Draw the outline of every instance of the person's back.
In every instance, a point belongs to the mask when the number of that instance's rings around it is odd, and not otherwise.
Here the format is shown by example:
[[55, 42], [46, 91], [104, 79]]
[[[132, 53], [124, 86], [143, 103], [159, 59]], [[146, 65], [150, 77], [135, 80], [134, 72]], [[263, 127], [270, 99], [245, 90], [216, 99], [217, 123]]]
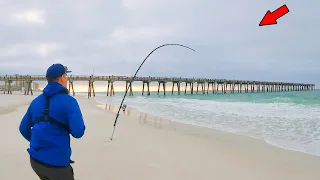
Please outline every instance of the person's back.
[[[49, 82], [47, 86], [44, 88], [43, 93], [33, 100], [21, 122], [19, 129], [24, 138], [30, 141], [30, 146], [27, 150], [30, 155], [32, 167], [34, 168], [34, 163], [38, 163], [45, 168], [50, 168], [54, 167], [59, 168], [67, 168], [71, 167], [70, 164], [71, 149], [70, 144], [70, 134], [75, 138], [81, 138], [85, 131], [85, 127], [81, 111], [76, 99], [69, 95], [66, 87], [57, 82]], [[47, 103], [47, 99], [48, 98], [48, 105], [47, 118], [53, 121], [57, 121], [56, 124], [45, 119], [45, 110]], [[34, 169], [40, 178], [40, 176], [36, 169]], [[50, 175], [43, 175], [44, 178]], [[52, 169], [52, 175], [55, 169]], [[63, 127], [59, 126], [61, 123]]]

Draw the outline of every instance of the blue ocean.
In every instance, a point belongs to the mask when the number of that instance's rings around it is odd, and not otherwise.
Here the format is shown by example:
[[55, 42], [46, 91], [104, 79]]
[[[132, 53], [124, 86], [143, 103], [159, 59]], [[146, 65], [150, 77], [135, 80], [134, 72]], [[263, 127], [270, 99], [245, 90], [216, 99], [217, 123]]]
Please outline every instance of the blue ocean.
[[[155, 92], [151, 92], [151, 96], [142, 96], [140, 92], [134, 92], [134, 96], [129, 96], [129, 91], [126, 97], [124, 103], [129, 107], [135, 108], [139, 111], [178, 122], [193, 125], [212, 128], [228, 132], [236, 133], [265, 140], [266, 142], [279, 147], [292, 150], [299, 151], [316, 155], [320, 155], [320, 90], [314, 90], [312, 91], [271, 92], [237, 93], [218, 94], [206, 93], [204, 94], [200, 93], [191, 95], [190, 92], [185, 95], [183, 91], [179, 96], [175, 91], [173, 95], [168, 91], [165, 97], [161, 91], [159, 95]], [[96, 93], [96, 100], [100, 102], [119, 107], [124, 94], [124, 92], [116, 92], [114, 96], [106, 96], [106, 93]], [[85, 96], [88, 94], [80, 93]]]

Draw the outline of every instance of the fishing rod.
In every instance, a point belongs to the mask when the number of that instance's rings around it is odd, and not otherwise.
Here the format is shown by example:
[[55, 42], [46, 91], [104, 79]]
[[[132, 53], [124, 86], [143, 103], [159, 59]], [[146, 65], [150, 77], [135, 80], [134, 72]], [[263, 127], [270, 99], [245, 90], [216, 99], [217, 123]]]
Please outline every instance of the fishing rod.
[[162, 47], [171, 45], [176, 46], [180, 46], [186, 48], [190, 50], [195, 51], [195, 50], [187, 46], [179, 44], [164, 44], [160, 46], [159, 46], [150, 52], [143, 61], [135, 73], [131, 80], [129, 85], [126, 90], [123, 98], [120, 105], [117, 113], [116, 116], [113, 128], [112, 137], [111, 135], [110, 140], [113, 140], [113, 136], [115, 131], [116, 124], [119, 116], [119, 113], [121, 109], [123, 102], [126, 96], [127, 92], [129, 88], [130, 87], [131, 87], [133, 81], [141, 67], [151, 54], [158, 49]]

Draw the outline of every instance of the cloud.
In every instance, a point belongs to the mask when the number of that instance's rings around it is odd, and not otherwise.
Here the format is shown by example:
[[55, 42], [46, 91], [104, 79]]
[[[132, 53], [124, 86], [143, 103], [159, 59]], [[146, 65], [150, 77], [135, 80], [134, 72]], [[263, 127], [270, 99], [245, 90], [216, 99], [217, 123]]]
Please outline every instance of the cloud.
[[164, 38], [170, 36], [177, 36], [179, 32], [174, 32], [174, 29], [167, 28], [163, 27], [158, 27], [146, 26], [148, 27], [130, 28], [118, 28], [114, 30], [111, 34], [111, 40], [115, 41], [116, 42], [125, 43], [129, 41], [138, 41], [142, 40], [143, 41], [148, 40], [159, 39]]
[[195, 53], [179, 47], [165, 47], [152, 54], [141, 69], [138, 75], [149, 76], [170, 76], [245, 79], [284, 81], [314, 82], [320, 84], [319, 80], [314, 77], [320, 76], [320, 65], [318, 48], [320, 44], [320, 23], [317, 19], [320, 15], [319, 7], [320, 2], [314, 0], [304, 4], [300, 1], [291, 1], [287, 3], [290, 12], [279, 19], [277, 25], [265, 27], [259, 27], [259, 22], [268, 10], [273, 11], [284, 4], [276, 0], [264, 1], [240, 0], [242, 1], [204, 0], [199, 1], [191, 0], [121, 0], [117, 1], [105, 0], [79, 1], [75, 3], [70, 1], [58, 2], [46, 0], [40, 1], [33, 0], [27, 1], [14, 0], [0, 2], [0, 39], [0, 74], [20, 73], [25, 74], [40, 73], [54, 62], [62, 62], [72, 69], [74, 74], [90, 74], [94, 68], [96, 75], [132, 75], [149, 52], [159, 45], [167, 43], [180, 43], [195, 48]]
[[44, 17], [44, 13], [43, 11], [33, 10], [28, 10], [24, 12], [14, 13], [12, 16], [13, 19], [23, 23], [35, 23], [44, 24], [45, 22]]
[[41, 57], [44, 57], [56, 52], [59, 48], [62, 49], [63, 47], [63, 45], [59, 45], [54, 43], [50, 43], [46, 44], [17, 44], [9, 45], [5, 47], [0, 49], [0, 57], [5, 58], [15, 57], [20, 56], [28, 56], [33, 55]]
[[[51, 44], [41, 44], [35, 47], [36, 53], [38, 53], [40, 55], [45, 56], [53, 53], [57, 51], [59, 47], [57, 46], [60, 46], [54, 43], [49, 43]], [[62, 45], [61, 48], [63, 48]]]

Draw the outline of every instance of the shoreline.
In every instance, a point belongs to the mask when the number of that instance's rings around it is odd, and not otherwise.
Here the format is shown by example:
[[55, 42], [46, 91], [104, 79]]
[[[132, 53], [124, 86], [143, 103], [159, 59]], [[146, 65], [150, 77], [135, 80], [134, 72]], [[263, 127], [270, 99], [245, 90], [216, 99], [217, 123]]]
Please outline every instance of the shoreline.
[[[246, 134], [238, 133], [236, 132], [223, 130], [212, 127], [208, 127], [195, 124], [190, 124], [166, 118], [161, 117], [148, 113], [140, 111], [135, 108], [130, 107], [126, 107], [126, 116], [132, 117], [136, 119], [141, 119], [143, 115], [145, 124], [149, 124], [151, 123], [146, 121], [154, 121], [156, 125], [158, 123], [155, 121], [159, 121], [166, 122], [167, 129], [167, 131], [169, 127], [168, 124], [174, 128], [169, 129], [172, 130], [176, 131], [177, 127], [188, 126], [194, 127], [202, 129], [206, 131], [216, 131], [224, 133], [231, 133], [231, 134], [243, 136], [251, 138], [258, 140], [260, 140], [271, 146], [286, 150], [291, 151], [302, 153], [313, 156], [320, 157], [320, 155], [292, 148], [287, 148], [272, 142], [272, 140], [270, 141], [266, 140], [266, 139], [253, 136]], [[0, 105], [0, 115], [8, 114], [14, 111], [18, 108], [27, 104], [25, 101], [24, 104], [9, 104], [9, 107], [1, 107]], [[32, 99], [41, 94], [41, 92], [37, 92], [35, 91], [33, 96], [27, 95], [25, 95], [20, 91], [8, 95], [11, 96], [22, 96], [27, 98], [25, 99]], [[112, 110], [110, 111], [116, 114], [118, 110], [119, 107], [115, 105], [109, 104], [108, 103], [109, 112], [111, 108]], [[106, 108], [101, 106], [106, 106], [106, 104], [100, 101], [93, 97], [92, 99], [96, 102], [98, 107], [106, 110]], [[77, 96], [82, 98], [87, 99], [85, 95], [78, 95], [80, 96]], [[121, 108], [120, 115], [120, 119], [123, 114], [123, 113]], [[0, 94], [0, 96], [7, 96], [8, 94]], [[127, 112], [131, 112], [130, 111], [134, 114], [127, 114]], [[14, 102], [18, 103], [19, 102], [13, 101]]]
[[[76, 179], [115, 179], [161, 179], [190, 180], [199, 179], [203, 180], [220, 179], [254, 180], [258, 179], [265, 180], [274, 179], [289, 180], [298, 180], [302, 179], [315, 180], [320, 178], [320, 173], [317, 169], [320, 165], [320, 158], [307, 154], [283, 149], [270, 145], [263, 141], [241, 135], [176, 122], [137, 111], [127, 107], [126, 112], [121, 111], [113, 140], [110, 141], [114, 121], [118, 107], [101, 103], [92, 98], [76, 97], [80, 106], [86, 126], [85, 135], [80, 140], [70, 137], [72, 150], [72, 159], [76, 161], [73, 165]], [[0, 117], [6, 126], [0, 133], [0, 139], [3, 143], [0, 156], [3, 160], [0, 166], [0, 179], [22, 179], [29, 180], [37, 178], [30, 165], [29, 156], [26, 150], [30, 144], [19, 134], [18, 126], [28, 106], [22, 105], [36, 97], [0, 96], [2, 104], [8, 108], [14, 104], [6, 102], [6, 100], [22, 104], [13, 111], [7, 114], [0, 115]], [[20, 173], [14, 173], [17, 168]]]
[[[131, 107], [127, 107], [126, 109], [126, 113], [124, 115], [122, 110], [121, 108], [119, 118], [123, 115], [131, 117], [135, 119], [139, 119], [140, 120], [143, 115], [144, 121], [150, 121], [147, 124], [151, 121], [163, 121], [165, 122], [167, 127], [163, 127], [159, 126], [160, 128], [173, 131], [184, 131], [184, 129], [188, 129], [189, 125], [191, 129], [194, 128], [199, 130], [197, 131], [206, 131], [203, 133], [210, 133], [209, 131], [224, 133], [229, 133], [233, 135], [247, 137], [247, 138], [251, 138], [255, 140], [262, 141], [268, 145], [274, 147], [282, 149], [287, 151], [291, 151], [313, 156], [318, 157], [320, 158], [320, 155], [315, 154], [313, 153], [305, 152], [300, 150], [288, 148], [278, 145], [277, 144], [262, 138], [257, 137], [231, 131], [227, 131], [219, 129], [212, 127], [207, 127], [199, 125], [180, 122], [173, 120], [161, 117], [148, 113], [140, 111], [135, 108]], [[119, 106], [104, 103], [98, 100], [94, 99], [97, 104], [97, 108], [98, 107], [113, 113], [116, 115], [117, 112], [119, 108]], [[183, 129], [183, 126], [187, 126], [185, 127]], [[171, 128], [170, 130], [170, 126], [172, 126]], [[189, 132], [185, 132], [183, 133], [187, 133]], [[200, 132], [198, 133], [202, 133], [204, 132]]]

